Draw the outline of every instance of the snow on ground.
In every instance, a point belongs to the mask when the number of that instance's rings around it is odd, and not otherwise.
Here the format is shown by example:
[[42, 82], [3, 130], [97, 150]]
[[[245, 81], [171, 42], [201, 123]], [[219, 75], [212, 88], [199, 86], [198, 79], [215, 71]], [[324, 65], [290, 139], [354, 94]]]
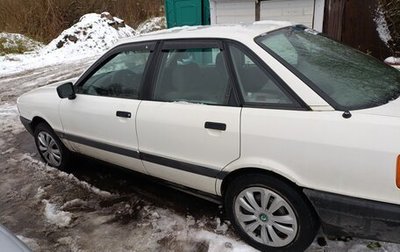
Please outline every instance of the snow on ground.
[[[22, 47], [25, 51], [33, 51], [39, 49], [44, 46], [43, 45], [43, 44], [27, 37], [21, 34], [12, 33], [0, 32], [0, 48], [4, 48], [5, 49]], [[0, 54], [1, 56], [1, 51]]]
[[0, 75], [6, 75], [29, 69], [33, 69], [45, 66], [74, 61], [92, 56], [100, 55], [110, 48], [120, 39], [130, 37], [135, 35], [135, 30], [127, 25], [120, 18], [112, 17], [109, 13], [105, 12], [101, 14], [92, 13], [84, 15], [76, 24], [62, 32], [59, 36], [47, 45], [38, 50], [29, 53], [0, 56]]
[[146, 34], [147, 33], [164, 29], [166, 28], [166, 21], [165, 17], [154, 17], [145, 21], [137, 27], [136, 31], [136, 35]]
[[135, 35], [135, 30], [129, 26], [125, 24], [123, 20], [112, 16], [107, 12], [105, 12], [101, 14], [92, 13], [82, 16], [78, 23], [75, 24], [71, 27], [63, 32], [55, 39], [46, 46], [41, 53], [46, 54], [51, 54], [57, 56], [76, 55], [78, 54], [87, 56], [90, 55], [95, 55], [104, 52], [114, 45], [121, 38], [131, 37]]
[[48, 200], [42, 200], [43, 204], [45, 204], [45, 209], [44, 213], [46, 218], [49, 223], [57, 225], [59, 227], [64, 227], [68, 226], [71, 222], [72, 213], [71, 215], [71, 213], [60, 210], [55, 204], [51, 204]]

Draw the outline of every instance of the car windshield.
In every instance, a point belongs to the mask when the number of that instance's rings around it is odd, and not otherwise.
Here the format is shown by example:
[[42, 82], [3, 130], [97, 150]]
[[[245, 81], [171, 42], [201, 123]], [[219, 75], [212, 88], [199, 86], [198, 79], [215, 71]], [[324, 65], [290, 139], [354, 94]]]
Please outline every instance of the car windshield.
[[334, 41], [321, 35], [315, 31], [302, 26], [294, 26], [285, 28], [264, 34], [256, 38], [256, 42], [272, 55], [282, 62], [317, 92], [336, 109], [341, 110], [348, 110], [368, 108], [384, 104], [399, 97], [400, 93], [400, 71], [389, 66], [368, 55]]

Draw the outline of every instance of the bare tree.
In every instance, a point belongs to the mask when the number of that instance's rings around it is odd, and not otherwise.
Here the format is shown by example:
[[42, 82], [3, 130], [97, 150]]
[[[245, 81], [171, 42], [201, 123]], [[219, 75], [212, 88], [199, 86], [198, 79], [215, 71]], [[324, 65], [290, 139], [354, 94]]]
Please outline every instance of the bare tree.
[[400, 0], [378, 0], [379, 4], [378, 15], [380, 11], [383, 15], [386, 22], [387, 28], [390, 33], [390, 39], [387, 41], [385, 41], [392, 52], [392, 55], [396, 57], [400, 57]]

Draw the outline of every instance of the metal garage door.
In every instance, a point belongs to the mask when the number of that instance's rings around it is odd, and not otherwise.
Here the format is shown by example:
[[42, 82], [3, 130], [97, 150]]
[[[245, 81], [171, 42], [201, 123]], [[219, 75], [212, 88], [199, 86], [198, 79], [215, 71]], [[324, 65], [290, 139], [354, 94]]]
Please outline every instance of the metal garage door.
[[300, 23], [313, 28], [313, 18], [314, 4], [314, 0], [270, 0], [268, 1], [261, 1], [261, 7], [260, 16], [261, 20], [283, 20], [292, 22], [296, 23]]
[[210, 0], [211, 18], [211, 24], [227, 24], [245, 22], [254, 22], [255, 18], [255, 0]]

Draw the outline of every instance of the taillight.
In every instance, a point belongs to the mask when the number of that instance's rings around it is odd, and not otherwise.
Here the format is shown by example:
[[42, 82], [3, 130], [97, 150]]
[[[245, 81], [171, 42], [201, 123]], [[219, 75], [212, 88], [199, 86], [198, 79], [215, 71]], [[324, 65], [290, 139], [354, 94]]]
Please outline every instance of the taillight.
[[397, 158], [397, 162], [396, 177], [396, 184], [399, 189], [400, 187], [400, 154]]

